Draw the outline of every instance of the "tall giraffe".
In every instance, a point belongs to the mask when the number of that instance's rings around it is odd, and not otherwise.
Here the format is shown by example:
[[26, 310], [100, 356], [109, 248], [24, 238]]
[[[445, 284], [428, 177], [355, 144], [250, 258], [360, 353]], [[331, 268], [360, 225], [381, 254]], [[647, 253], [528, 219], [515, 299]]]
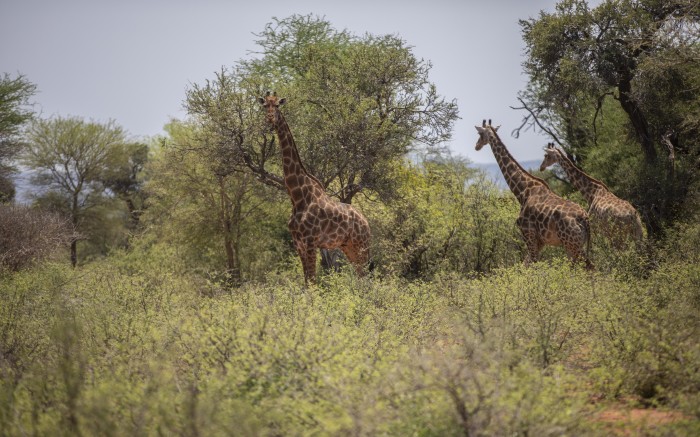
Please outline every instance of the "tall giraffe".
[[546, 146], [544, 159], [540, 167], [540, 171], [544, 171], [548, 167], [556, 163], [560, 165], [567, 175], [573, 186], [582, 193], [589, 205], [588, 211], [594, 226], [599, 227], [603, 234], [617, 247], [623, 247], [625, 238], [631, 236], [637, 243], [643, 239], [643, 227], [638, 213], [630, 203], [614, 195], [604, 183], [591, 177], [576, 166], [566, 155], [563, 151], [555, 147], [552, 142]]
[[276, 94], [271, 95], [268, 91], [266, 96], [258, 100], [266, 110], [267, 122], [273, 126], [278, 136], [282, 155], [284, 179], [285, 186], [292, 203], [292, 212], [288, 224], [297, 252], [302, 262], [306, 284], [315, 282], [316, 271], [317, 249], [329, 249], [340, 248], [353, 265], [360, 276], [364, 275], [369, 256], [370, 230], [368, 222], [364, 216], [352, 206], [338, 201], [328, 196], [319, 180], [307, 171], [302, 163], [293, 137], [289, 127], [279, 108], [284, 104], [286, 99], [279, 99]]
[[484, 120], [481, 127], [475, 126], [480, 136], [475, 147], [478, 152], [485, 144], [490, 144], [497, 162], [509, 187], [521, 205], [519, 216], [516, 223], [524, 237], [528, 252], [525, 264], [537, 261], [541, 250], [546, 245], [558, 246], [562, 244], [573, 263], [583, 260], [587, 268], [593, 268], [588, 256], [590, 245], [590, 230], [588, 216], [584, 209], [576, 203], [563, 199], [551, 191], [545, 181], [533, 176], [523, 169], [511, 155], [497, 133], [499, 126], [493, 127]]

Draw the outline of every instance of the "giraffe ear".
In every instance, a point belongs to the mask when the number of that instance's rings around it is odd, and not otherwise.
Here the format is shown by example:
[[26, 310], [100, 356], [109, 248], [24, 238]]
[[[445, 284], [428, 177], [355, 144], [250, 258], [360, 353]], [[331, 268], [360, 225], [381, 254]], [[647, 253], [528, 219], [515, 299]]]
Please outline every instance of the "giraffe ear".
[[496, 132], [497, 132], [500, 127], [500, 125], [497, 126], [492, 129]]
[[257, 99], [259, 103], [264, 105], [265, 101], [262, 97], [258, 97]]
[[278, 104], [280, 105], [284, 105], [286, 102], [286, 98], [283, 98], [279, 100]]
[[479, 126], [475, 126], [475, 127], [479, 134], [482, 134], [485, 130], [484, 128]]

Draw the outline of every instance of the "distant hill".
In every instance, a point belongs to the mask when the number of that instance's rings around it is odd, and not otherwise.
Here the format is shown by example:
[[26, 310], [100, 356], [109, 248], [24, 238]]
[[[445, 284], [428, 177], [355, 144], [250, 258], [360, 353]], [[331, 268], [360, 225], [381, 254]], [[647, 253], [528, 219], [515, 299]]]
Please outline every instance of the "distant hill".
[[15, 173], [12, 178], [15, 184], [15, 188], [16, 192], [15, 197], [15, 202], [23, 204], [29, 204], [31, 201], [31, 196], [32, 188], [29, 181], [31, 176], [29, 171], [24, 169], [20, 168], [18, 173]]
[[[497, 185], [503, 189], [508, 189], [507, 184], [497, 163], [472, 163], [471, 165], [484, 171], [488, 175], [489, 179], [493, 180]], [[526, 171], [537, 171], [541, 162], [540, 160], [532, 160], [520, 162], [520, 164]]]
[[[16, 202], [21, 203], [31, 203], [32, 186], [29, 183], [30, 176], [29, 172], [25, 170], [18, 173], [13, 177], [16, 185]], [[497, 186], [503, 189], [508, 189], [507, 185], [499, 167], [497, 163], [471, 163], [471, 166], [483, 170], [489, 179], [495, 182]], [[538, 169], [541, 161], [537, 160], [525, 161], [520, 163], [522, 167], [529, 171]]]

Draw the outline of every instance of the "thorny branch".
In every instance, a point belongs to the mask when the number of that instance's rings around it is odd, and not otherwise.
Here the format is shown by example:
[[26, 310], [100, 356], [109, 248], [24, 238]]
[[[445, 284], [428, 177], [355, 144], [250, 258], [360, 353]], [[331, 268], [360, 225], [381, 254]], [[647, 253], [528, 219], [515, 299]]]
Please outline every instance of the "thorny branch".
[[550, 129], [544, 126], [539, 120], [538, 116], [543, 110], [543, 108], [538, 108], [536, 111], [528, 106], [520, 96], [518, 99], [522, 105], [521, 107], [515, 107], [511, 106], [511, 109], [520, 110], [524, 110], [528, 111], [528, 115], [524, 117], [523, 122], [520, 127], [517, 128], [512, 131], [512, 135], [516, 138], [518, 138], [521, 129], [528, 124], [533, 126], [537, 126], [543, 131], [549, 135], [558, 145], [563, 146], [557, 135]]

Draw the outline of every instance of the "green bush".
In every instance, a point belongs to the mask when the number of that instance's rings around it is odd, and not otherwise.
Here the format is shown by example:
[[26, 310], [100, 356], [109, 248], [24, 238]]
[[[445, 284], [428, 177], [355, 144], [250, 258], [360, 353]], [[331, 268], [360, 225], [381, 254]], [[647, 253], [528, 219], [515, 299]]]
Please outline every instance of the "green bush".
[[666, 263], [646, 278], [635, 279], [604, 273], [589, 274], [563, 260], [506, 268], [472, 280], [448, 271], [427, 282], [377, 276], [359, 279], [350, 271], [324, 275], [319, 285], [303, 289], [301, 277], [272, 273], [264, 284], [248, 283], [238, 288], [223, 287], [188, 269], [176, 252], [160, 244], [142, 244], [76, 270], [50, 264], [6, 277], [1, 284], [0, 427], [2, 435], [34, 434], [135, 435], [175, 434], [184, 435], [596, 435], [595, 405], [589, 399], [634, 395], [682, 411], [688, 419], [669, 426], [671, 430], [692, 428], [698, 415], [699, 357], [697, 337], [700, 270], [696, 265]]
[[683, 398], [700, 390], [700, 344], [698, 340], [700, 321], [700, 269], [694, 264], [673, 265], [668, 264], [651, 274], [649, 279], [635, 282], [627, 287], [618, 282], [616, 287], [607, 289], [606, 303], [598, 310], [598, 340], [594, 353], [598, 367], [596, 374], [603, 383], [602, 392], [615, 396], [628, 393], [639, 396], [649, 402], [660, 402], [676, 397]]
[[590, 329], [590, 309], [588, 303], [595, 299], [595, 276], [589, 276], [586, 272], [569, 266], [567, 261], [561, 260], [551, 265], [543, 262], [535, 264], [531, 269], [521, 265], [501, 270], [496, 274], [459, 285], [456, 293], [453, 285], [445, 284], [444, 289], [450, 290], [449, 300], [460, 313], [464, 325], [474, 333], [484, 338], [492, 332], [502, 333], [501, 341], [507, 348], [524, 353], [542, 368], [563, 362], [577, 352]]
[[455, 159], [442, 161], [425, 161], [418, 166], [401, 169], [407, 195], [394, 200], [388, 205], [373, 203], [363, 204], [362, 208], [366, 213], [372, 227], [373, 237], [372, 257], [382, 274], [395, 275], [411, 279], [429, 280], [443, 272], [465, 272], [482, 273], [521, 262], [524, 245], [522, 238], [515, 225], [519, 206], [511, 193], [504, 193], [486, 179], [484, 175], [466, 166], [464, 162]]

